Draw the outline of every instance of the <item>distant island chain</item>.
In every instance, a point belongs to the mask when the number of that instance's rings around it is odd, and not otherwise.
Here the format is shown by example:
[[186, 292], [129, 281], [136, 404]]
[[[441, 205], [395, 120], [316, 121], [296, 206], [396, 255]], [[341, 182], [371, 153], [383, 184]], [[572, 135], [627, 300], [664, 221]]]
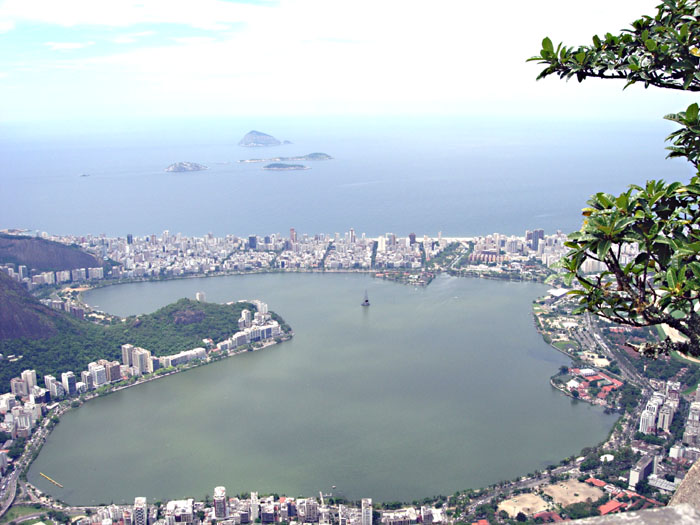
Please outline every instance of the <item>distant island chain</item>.
[[[266, 163], [263, 169], [271, 171], [292, 171], [307, 170], [311, 168], [302, 164], [290, 164], [290, 162], [311, 161], [321, 161], [332, 160], [333, 157], [325, 153], [317, 152], [307, 154], [294, 156], [282, 156], [265, 159], [260, 158], [246, 159], [239, 160], [239, 163]], [[242, 147], [270, 147], [291, 144], [288, 140], [283, 142], [268, 134], [253, 130], [248, 133], [239, 141], [238, 145]], [[208, 166], [194, 162], [186, 161], [181, 161], [172, 164], [165, 168], [165, 172], [178, 173], [203, 171], [208, 169]], [[86, 173], [81, 176], [88, 176]]]

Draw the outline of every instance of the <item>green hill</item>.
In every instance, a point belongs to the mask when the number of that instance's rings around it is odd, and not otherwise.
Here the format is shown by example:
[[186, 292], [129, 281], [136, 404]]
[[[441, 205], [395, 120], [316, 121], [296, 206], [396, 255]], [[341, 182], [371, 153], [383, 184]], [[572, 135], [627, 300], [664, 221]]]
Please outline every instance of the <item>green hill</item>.
[[[111, 326], [102, 326], [76, 319], [66, 313], [46, 308], [21, 287], [0, 272], [0, 309], [2, 333], [0, 351], [5, 357], [0, 365], [0, 392], [9, 391], [10, 378], [18, 376], [24, 369], [35, 369], [40, 378], [47, 374], [58, 376], [69, 369], [77, 373], [87, 368], [89, 362], [102, 358], [113, 360], [121, 360], [121, 345], [128, 343], [143, 347], [159, 356], [172, 354], [202, 345], [202, 339], [208, 337], [216, 341], [224, 339], [238, 331], [237, 322], [244, 307], [255, 312], [255, 307], [247, 302], [225, 305], [202, 303], [187, 299], [182, 299], [151, 314], [131, 317]], [[15, 361], [8, 359], [10, 355], [23, 357]], [[279, 316], [275, 316], [285, 328]]]

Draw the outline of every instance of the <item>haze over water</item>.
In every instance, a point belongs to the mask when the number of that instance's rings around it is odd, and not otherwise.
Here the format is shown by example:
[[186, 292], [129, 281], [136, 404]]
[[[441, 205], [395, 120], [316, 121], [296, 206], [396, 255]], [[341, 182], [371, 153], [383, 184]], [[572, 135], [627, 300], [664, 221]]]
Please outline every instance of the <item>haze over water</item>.
[[[355, 499], [368, 495], [378, 500], [407, 500], [484, 485], [543, 468], [604, 439], [616, 418], [599, 408], [565, 398], [549, 385], [548, 377], [569, 360], [545, 344], [533, 326], [530, 303], [546, 289], [543, 285], [441, 277], [423, 290], [353, 274], [271, 274], [122, 285], [89, 292], [87, 302], [121, 315], [151, 311], [180, 297], [204, 291], [211, 302], [260, 297], [287, 319], [297, 333], [293, 340], [256, 353], [250, 353], [107, 396], [65, 415], [29, 472], [29, 481], [66, 502], [83, 504], [128, 501], [141, 494], [152, 500], [211, 494], [214, 486], [225, 485], [231, 494], [253, 490], [311, 496], [337, 485], [336, 494]], [[65, 485], [61, 490], [39, 477], [41, 471]], [[368, 309], [359, 306], [366, 287], [373, 305]]]
[[[147, 235], [165, 230], [191, 235], [216, 234], [263, 235], [295, 229], [302, 234], [345, 232], [351, 227], [374, 237], [385, 232], [456, 236], [493, 233], [523, 234], [525, 229], [544, 228], [549, 233], [579, 229], [581, 209], [594, 191], [621, 192], [629, 183], [641, 183], [650, 178], [682, 179], [690, 173], [684, 163], [664, 161], [663, 140], [671, 128], [661, 121], [643, 125], [636, 123], [577, 123], [475, 118], [344, 118], [275, 119], [177, 120], [147, 124], [122, 125], [108, 132], [88, 129], [68, 131], [0, 127], [0, 156], [4, 163], [0, 175], [0, 225], [63, 234]], [[292, 172], [265, 172], [260, 164], [237, 164], [238, 159], [300, 155], [320, 151], [334, 156], [332, 161], [306, 163], [312, 170]], [[236, 143], [251, 128], [294, 142], [290, 145], [268, 148], [241, 148]], [[166, 173], [164, 168], [177, 161], [192, 161], [210, 166], [206, 172]]]

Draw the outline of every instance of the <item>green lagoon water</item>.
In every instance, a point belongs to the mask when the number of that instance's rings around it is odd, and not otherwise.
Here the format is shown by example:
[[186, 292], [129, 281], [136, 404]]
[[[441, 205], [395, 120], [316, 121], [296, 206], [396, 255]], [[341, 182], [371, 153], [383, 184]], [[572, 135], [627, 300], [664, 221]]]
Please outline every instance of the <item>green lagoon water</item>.
[[[289, 322], [297, 334], [291, 341], [145, 384], [91, 402], [63, 417], [28, 474], [29, 480], [46, 492], [74, 505], [131, 501], [138, 495], [157, 500], [212, 494], [214, 486], [225, 485], [230, 495], [253, 490], [299, 496], [330, 492], [352, 499], [409, 500], [497, 482], [541, 469], [604, 439], [616, 418], [586, 404], [574, 402], [553, 390], [547, 380], [567, 359], [544, 343], [534, 328], [530, 302], [546, 290], [542, 285], [441, 277], [422, 290], [354, 274], [270, 274], [132, 284], [104, 288], [87, 293], [87, 302], [118, 315], [150, 312], [181, 297], [194, 297], [195, 291], [204, 291], [210, 302], [260, 298]], [[41, 471], [65, 485], [61, 490], [39, 476]], [[369, 308], [359, 307], [366, 288], [373, 305]]]

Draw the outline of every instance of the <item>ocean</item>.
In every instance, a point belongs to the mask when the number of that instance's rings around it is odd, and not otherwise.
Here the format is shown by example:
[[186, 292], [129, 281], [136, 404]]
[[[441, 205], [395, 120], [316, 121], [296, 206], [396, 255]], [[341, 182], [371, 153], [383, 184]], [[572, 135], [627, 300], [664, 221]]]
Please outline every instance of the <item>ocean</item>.
[[[459, 236], [493, 233], [523, 234], [526, 229], [543, 228], [547, 233], [577, 230], [580, 226], [580, 210], [595, 191], [621, 192], [631, 183], [642, 183], [648, 179], [685, 180], [692, 169], [681, 161], [665, 161], [664, 138], [672, 129], [668, 123], [575, 123], [404, 117], [398, 118], [239, 119], [130, 123], [95, 129], [67, 123], [65, 129], [0, 126], [0, 227], [61, 234], [147, 235], [168, 230], [189, 235], [240, 235], [284, 233], [293, 227], [300, 233], [341, 233], [351, 228], [373, 237], [384, 233]], [[239, 159], [298, 155], [325, 151], [335, 160], [308, 163], [311, 171], [271, 172], [262, 170], [262, 164], [238, 164]], [[236, 145], [243, 135], [253, 128], [294, 144], [265, 148], [244, 148]], [[166, 174], [165, 167], [181, 160], [208, 165], [208, 171]]]

